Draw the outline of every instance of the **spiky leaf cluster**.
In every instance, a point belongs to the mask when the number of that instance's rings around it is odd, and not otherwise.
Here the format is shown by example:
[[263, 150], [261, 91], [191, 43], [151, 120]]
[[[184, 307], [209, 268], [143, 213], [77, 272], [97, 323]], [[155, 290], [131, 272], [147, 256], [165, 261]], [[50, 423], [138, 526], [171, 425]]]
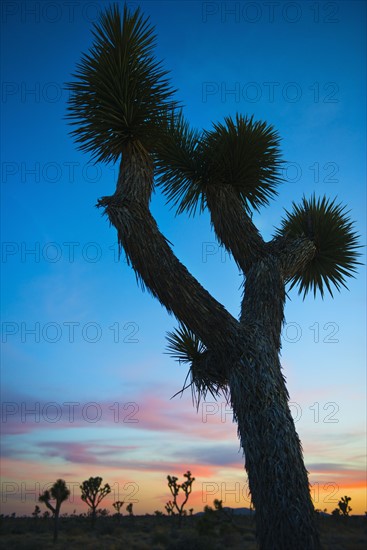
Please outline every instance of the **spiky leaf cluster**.
[[281, 180], [281, 164], [278, 135], [273, 127], [264, 122], [254, 120], [237, 114], [235, 120], [226, 116], [224, 123], [214, 124], [212, 130], [204, 132], [200, 135], [189, 127], [181, 115], [177, 117], [160, 143], [158, 151], [158, 168], [159, 182], [168, 198], [177, 208], [178, 213], [184, 212], [195, 213], [197, 206], [202, 211], [206, 204], [205, 196], [208, 186], [230, 186], [236, 191], [245, 209], [257, 210], [277, 194], [276, 189]]
[[303, 299], [310, 290], [316, 295], [318, 290], [323, 298], [326, 287], [332, 297], [333, 286], [339, 291], [342, 286], [346, 287], [345, 280], [348, 276], [352, 278], [358, 264], [358, 235], [354, 230], [354, 225], [349, 216], [345, 206], [336, 203], [336, 199], [330, 200], [325, 197], [316, 199], [314, 194], [308, 201], [304, 196], [301, 205], [293, 204], [293, 212], [286, 211], [287, 216], [281, 221], [281, 228], [277, 230], [277, 235], [288, 236], [292, 238], [306, 237], [313, 241], [316, 247], [316, 253], [305, 269], [298, 273], [292, 278], [290, 288], [297, 286], [300, 295], [303, 291]]
[[181, 363], [187, 364], [188, 363], [192, 363], [200, 359], [206, 348], [197, 336], [188, 328], [184, 324], [180, 324], [179, 328], [177, 328], [172, 332], [168, 332], [166, 337], [168, 342], [167, 349], [170, 356]]
[[183, 116], [182, 111], [172, 112], [169, 120], [166, 124], [156, 148], [155, 163], [157, 182], [162, 188], [168, 199], [176, 207], [179, 214], [187, 211], [194, 214], [198, 207], [201, 212], [205, 207], [204, 196], [202, 192], [203, 186], [201, 165], [198, 150], [201, 134], [190, 126]]
[[94, 24], [94, 42], [88, 53], [84, 54], [73, 76], [76, 80], [67, 84], [67, 89], [71, 92], [68, 109], [68, 118], [76, 128], [71, 132], [81, 149], [90, 152], [97, 161], [115, 161], [120, 157], [123, 146], [128, 142], [133, 142], [138, 146], [150, 150], [156, 140], [156, 134], [162, 119], [175, 104], [171, 98], [173, 91], [166, 77], [167, 73], [155, 59], [152, 52], [155, 45], [155, 35], [148, 19], [142, 16], [139, 8], [132, 12], [124, 5], [123, 16], [115, 3], [103, 12], [98, 23]]
[[[186, 388], [191, 387], [193, 403], [198, 407], [202, 398], [205, 400], [208, 391], [215, 400], [221, 393], [227, 398], [227, 381], [223, 373], [219, 370], [213, 370], [215, 367], [210, 359], [208, 351], [205, 346], [197, 336], [189, 329], [185, 325], [181, 324], [174, 332], [168, 332], [167, 335], [168, 344], [167, 349], [169, 355], [180, 363], [189, 364], [190, 368], [185, 380], [183, 389], [177, 393], [182, 393]], [[186, 385], [188, 378], [190, 378], [190, 383]]]

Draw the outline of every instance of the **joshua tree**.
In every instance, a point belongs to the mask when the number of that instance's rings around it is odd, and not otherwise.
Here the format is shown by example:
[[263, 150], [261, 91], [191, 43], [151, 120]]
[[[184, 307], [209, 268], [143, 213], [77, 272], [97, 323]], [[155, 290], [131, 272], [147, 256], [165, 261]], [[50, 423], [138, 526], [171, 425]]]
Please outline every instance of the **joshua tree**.
[[109, 484], [105, 484], [102, 488], [102, 477], [90, 477], [89, 479], [84, 481], [80, 487], [82, 493], [81, 498], [90, 507], [91, 511], [92, 524], [92, 528], [94, 528], [96, 519], [97, 512], [97, 508], [101, 502], [111, 491]]
[[[252, 220], [252, 215], [276, 196], [282, 168], [278, 134], [271, 125], [240, 114], [201, 132], [191, 129], [176, 101], [166, 72], [154, 56], [155, 35], [149, 22], [139, 10], [131, 11], [125, 6], [121, 15], [118, 5], [105, 9], [94, 28], [92, 48], [82, 58], [68, 87], [70, 94], [68, 117], [74, 128], [72, 133], [80, 149], [91, 153], [96, 162], [120, 162], [115, 194], [100, 199], [98, 203], [117, 232], [118, 242], [141, 282], [180, 322], [178, 329], [169, 335], [170, 352], [175, 358], [188, 364], [192, 388], [198, 400], [209, 392], [215, 396], [222, 393], [231, 404], [245, 458], [252, 501], [256, 511], [257, 536], [262, 549], [317, 549], [320, 545], [302, 450], [288, 403], [289, 398], [281, 368], [279, 356], [287, 286], [296, 287], [305, 296], [311, 291], [315, 294], [341, 288], [356, 269], [358, 238], [344, 206], [326, 198], [307, 197], [284, 216], [272, 240], [265, 242]], [[220, 244], [231, 254], [243, 276], [243, 295], [240, 318], [236, 319], [208, 293], [179, 261], [159, 229], [149, 207], [154, 185], [159, 185], [180, 214], [208, 210], [213, 228]]]
[[[53, 539], [55, 543], [58, 537], [59, 518], [60, 510], [62, 502], [66, 501], [70, 495], [70, 491], [67, 487], [65, 481], [59, 478], [53, 485], [50, 490], [45, 490], [43, 494], [39, 496], [39, 501], [44, 503], [48, 509], [52, 512], [54, 519], [54, 534]], [[50, 500], [55, 500], [56, 502], [55, 506], [51, 504]]]
[[41, 510], [38, 505], [36, 505], [34, 511], [33, 510], [32, 515], [36, 520], [39, 518], [41, 511]]
[[217, 511], [221, 511], [223, 510], [223, 506], [222, 501], [223, 500], [215, 499], [213, 502], [215, 510]]
[[113, 507], [114, 507], [118, 516], [120, 516], [123, 514], [120, 511], [123, 505], [124, 505], [124, 501], [117, 501], [113, 503]]
[[345, 496], [341, 498], [341, 499], [338, 503], [339, 509], [340, 509], [343, 516], [349, 516], [349, 514], [352, 510], [352, 509], [349, 505], [350, 500], [351, 502], [351, 497]]
[[[181, 526], [182, 516], [186, 514], [184, 508], [192, 491], [192, 483], [196, 480], [191, 475], [191, 471], [188, 471], [184, 474], [183, 474], [186, 479], [182, 484], [177, 483], [178, 478], [174, 476], [167, 476], [168, 486], [170, 490], [173, 497], [173, 502], [169, 501], [165, 507], [169, 515], [173, 515], [177, 512]], [[181, 505], [178, 504], [177, 499], [180, 490], [182, 490], [185, 496], [184, 500], [182, 501]]]
[[165, 506], [166, 511], [169, 516], [174, 515], [175, 515], [175, 508], [174, 504], [170, 499]]
[[133, 517], [134, 516], [133, 511], [133, 503], [129, 503], [126, 507], [126, 511], [128, 512], [130, 517]]

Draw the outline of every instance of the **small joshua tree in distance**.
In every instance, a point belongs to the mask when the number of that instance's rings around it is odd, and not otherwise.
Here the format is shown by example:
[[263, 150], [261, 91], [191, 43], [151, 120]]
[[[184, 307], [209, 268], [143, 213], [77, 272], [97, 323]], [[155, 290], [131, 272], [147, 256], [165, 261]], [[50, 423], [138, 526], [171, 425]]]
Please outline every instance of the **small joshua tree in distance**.
[[175, 515], [174, 508], [174, 504], [170, 499], [165, 506], [166, 511], [169, 516], [171, 515]]
[[38, 505], [36, 505], [34, 511], [32, 512], [32, 516], [36, 519], [38, 518], [41, 512], [41, 510]]
[[102, 488], [102, 477], [90, 477], [89, 479], [84, 481], [80, 487], [82, 493], [81, 498], [91, 509], [92, 527], [94, 529], [96, 518], [96, 514], [97, 508], [101, 502], [111, 491], [109, 484], [105, 484]]
[[120, 516], [122, 515], [121, 511], [120, 511], [123, 505], [124, 505], [124, 501], [117, 501], [113, 503], [113, 507], [114, 507], [116, 511], [118, 516]]
[[345, 496], [341, 498], [341, 499], [338, 503], [339, 508], [341, 511], [343, 516], [347, 517], [352, 510], [352, 509], [349, 505], [350, 500], [351, 502], [351, 497]]
[[[179, 516], [179, 523], [181, 526], [182, 517], [186, 512], [184, 508], [192, 491], [192, 484], [196, 478], [191, 477], [191, 473], [192, 472], [188, 471], [184, 474], [183, 474], [186, 479], [181, 485], [177, 483], [178, 479], [177, 477], [168, 475], [167, 477], [168, 481], [168, 485], [173, 497], [173, 502], [169, 501], [165, 507], [169, 515], [175, 515], [175, 509]], [[180, 506], [177, 502], [177, 498], [180, 490], [184, 491], [185, 497], [183, 501]]]
[[[59, 478], [53, 485], [50, 490], [45, 490], [44, 493], [39, 496], [39, 501], [44, 503], [48, 509], [52, 512], [54, 519], [54, 534], [53, 538], [54, 542], [56, 542], [58, 535], [59, 515], [62, 502], [68, 499], [70, 492], [66, 485], [65, 481]], [[50, 500], [55, 500], [56, 502], [55, 506], [51, 504]]]

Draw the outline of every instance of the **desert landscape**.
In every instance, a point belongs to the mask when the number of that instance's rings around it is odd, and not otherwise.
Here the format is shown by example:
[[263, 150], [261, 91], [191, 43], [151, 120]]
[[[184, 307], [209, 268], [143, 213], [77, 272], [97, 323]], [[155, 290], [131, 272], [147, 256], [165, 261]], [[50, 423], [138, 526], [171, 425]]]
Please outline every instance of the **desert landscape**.
[[[53, 521], [51, 517], [2, 517], [0, 525], [0, 548], [27, 550], [43, 548], [95, 550], [93, 549], [120, 550], [187, 550], [220, 550], [226, 547], [234, 549], [257, 550], [259, 547], [255, 540], [255, 521], [252, 515], [239, 515], [229, 512], [225, 514], [210, 509], [205, 512], [183, 517], [181, 529], [178, 524], [178, 517], [150, 515], [132, 517], [113, 515], [99, 516], [94, 531], [91, 530], [90, 518], [85, 515], [79, 516], [65, 515], [60, 518], [60, 530], [58, 542], [53, 544], [52, 539]], [[355, 550], [365, 548], [367, 541], [367, 522], [363, 516], [338, 517], [318, 514], [318, 522], [321, 534], [322, 549], [327, 550]]]

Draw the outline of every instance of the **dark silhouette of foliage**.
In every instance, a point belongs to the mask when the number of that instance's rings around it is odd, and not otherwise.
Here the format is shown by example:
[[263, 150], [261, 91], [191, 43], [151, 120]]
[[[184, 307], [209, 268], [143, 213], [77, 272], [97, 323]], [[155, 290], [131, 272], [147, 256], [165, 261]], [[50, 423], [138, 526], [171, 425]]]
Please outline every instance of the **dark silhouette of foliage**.
[[102, 482], [102, 477], [90, 477], [89, 479], [84, 481], [80, 487], [82, 493], [81, 498], [89, 507], [91, 512], [92, 524], [92, 528], [94, 528], [96, 520], [96, 516], [97, 508], [101, 502], [111, 491], [110, 485], [106, 483], [103, 487], [101, 486]]
[[[122, 16], [117, 5], [112, 5], [102, 14], [100, 24], [94, 26], [95, 43], [88, 55], [84, 56], [74, 75], [78, 80], [68, 85], [71, 95], [70, 99], [69, 116], [73, 125], [78, 127], [72, 132], [81, 149], [91, 152], [96, 159], [104, 162], [117, 161], [121, 153], [121, 147], [132, 139], [146, 149], [151, 149], [155, 142], [158, 128], [162, 122], [162, 116], [177, 103], [172, 100], [172, 89], [166, 77], [167, 73], [155, 59], [152, 54], [154, 43], [153, 30], [138, 8], [132, 14], [125, 5]], [[121, 79], [121, 74], [127, 75], [128, 80]], [[98, 86], [98, 93], [90, 92]], [[132, 64], [131, 59], [139, 61]]]
[[169, 516], [174, 515], [175, 515], [175, 508], [174, 504], [170, 499], [165, 506], [166, 511]]
[[39, 518], [41, 511], [41, 510], [38, 505], [36, 505], [34, 511], [33, 510], [32, 515], [35, 519]]
[[325, 197], [318, 199], [313, 195], [309, 201], [303, 196], [302, 205], [293, 204], [293, 212], [286, 211], [287, 217], [281, 221], [281, 228], [277, 231], [277, 235], [295, 238], [300, 237], [307, 237], [315, 243], [316, 249], [314, 256], [308, 263], [307, 267], [295, 274], [289, 287], [298, 286], [299, 293], [303, 293], [304, 298], [311, 290], [316, 297], [317, 290], [323, 298], [326, 287], [332, 297], [333, 291], [332, 285], [339, 291], [342, 285], [347, 288], [345, 281], [346, 277], [352, 277], [360, 263], [356, 261], [356, 249], [359, 248], [357, 235], [353, 230], [353, 225], [344, 205], [336, 204], [335, 199], [331, 201]]
[[[54, 535], [53, 539], [55, 543], [58, 537], [59, 518], [61, 506], [62, 503], [67, 500], [70, 494], [70, 490], [68, 489], [64, 480], [58, 479], [53, 485], [50, 490], [45, 490], [44, 493], [39, 496], [39, 501], [44, 503], [48, 509], [52, 512], [54, 520]], [[55, 505], [51, 504], [51, 499], [56, 501]]]
[[215, 498], [213, 502], [215, 510], [218, 511], [222, 511], [223, 509], [222, 500], [216, 499]]
[[126, 507], [126, 511], [127, 511], [130, 517], [134, 516], [133, 511], [133, 503], [129, 503]]
[[343, 516], [345, 517], [349, 516], [349, 515], [352, 510], [352, 509], [349, 505], [350, 500], [351, 502], [351, 497], [345, 496], [343, 497], [341, 497], [341, 499], [338, 503], [339, 509], [340, 509]]
[[338, 507], [336, 508], [332, 511], [332, 515], [335, 517], [339, 517], [341, 516], [345, 517], [349, 517], [349, 515], [352, 510], [352, 509], [349, 505], [350, 500], [351, 502], [351, 497], [345, 496], [340, 498], [342, 499], [338, 502]]
[[122, 516], [121, 509], [124, 504], [124, 501], [117, 501], [113, 503], [113, 507], [114, 507], [118, 515]]
[[[178, 514], [179, 518], [179, 522], [181, 526], [181, 519], [183, 515], [186, 515], [184, 508], [187, 502], [192, 491], [192, 485], [195, 480], [195, 478], [191, 476], [191, 472], [189, 471], [182, 475], [187, 479], [181, 484], [177, 483], [178, 478], [174, 476], [167, 476], [168, 486], [170, 490], [173, 497], [173, 501], [168, 502], [165, 507], [167, 511], [168, 515], [173, 515]], [[177, 500], [180, 491], [184, 492], [184, 498], [180, 505]]]

